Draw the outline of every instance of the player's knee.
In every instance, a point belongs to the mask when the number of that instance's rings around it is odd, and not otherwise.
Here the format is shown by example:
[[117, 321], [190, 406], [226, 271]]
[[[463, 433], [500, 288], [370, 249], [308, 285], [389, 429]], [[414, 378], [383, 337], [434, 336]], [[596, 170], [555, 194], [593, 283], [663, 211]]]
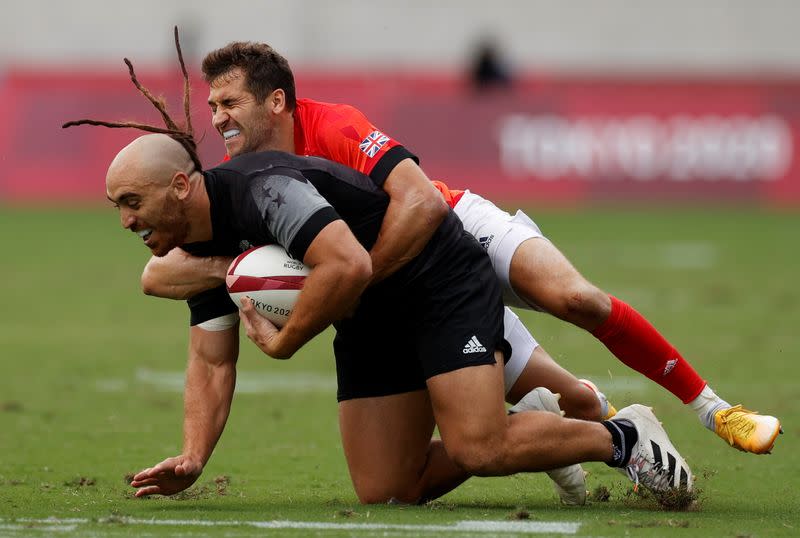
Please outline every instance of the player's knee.
[[373, 504], [382, 504], [387, 503], [390, 497], [385, 491], [378, 489], [368, 489], [356, 488], [356, 492], [359, 502], [364, 505]]
[[373, 467], [367, 470], [355, 470], [351, 468], [351, 478], [354, 490], [361, 504], [384, 504], [390, 502], [396, 502], [404, 504], [415, 504], [422, 495], [421, 469], [410, 468], [398, 468], [378, 469]]
[[384, 504], [388, 503], [409, 504], [417, 504], [421, 495], [419, 488], [414, 485], [408, 484], [404, 485], [383, 483], [385, 484], [373, 483], [358, 485], [355, 487], [356, 493], [360, 503], [365, 505], [372, 504]]
[[583, 315], [591, 312], [596, 305], [597, 301], [593, 299], [595, 287], [587, 282], [580, 281], [574, 284], [564, 290], [562, 298], [563, 308], [567, 315]]
[[558, 306], [559, 310], [555, 315], [584, 328], [591, 328], [603, 322], [608, 316], [610, 312], [610, 301], [604, 292], [587, 281], [581, 280], [565, 288], [561, 294]]

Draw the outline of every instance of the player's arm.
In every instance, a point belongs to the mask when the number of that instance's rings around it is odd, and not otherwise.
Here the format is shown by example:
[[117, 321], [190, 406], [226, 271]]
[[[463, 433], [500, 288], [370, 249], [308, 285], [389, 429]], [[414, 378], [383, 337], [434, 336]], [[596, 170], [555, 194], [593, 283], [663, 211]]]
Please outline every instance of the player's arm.
[[235, 386], [238, 351], [238, 327], [236, 314], [228, 314], [191, 327], [190, 342], [184, 396], [184, 441], [182, 454], [164, 460], [159, 463], [136, 474], [130, 485], [137, 488], [136, 496], [140, 497], [154, 494], [171, 495], [180, 492], [192, 485], [199, 477], [224, 429], [229, 414]]
[[394, 166], [383, 184], [383, 188], [391, 198], [376, 242], [370, 252], [373, 268], [373, 283], [388, 277], [419, 254], [428, 242], [449, 211], [448, 207], [438, 190], [436, 190], [419, 166], [409, 157]]
[[196, 326], [191, 328], [189, 357], [186, 374], [184, 401], [184, 438], [183, 455], [204, 465], [210, 457], [227, 421], [234, 392], [236, 377], [236, 363], [238, 355], [238, 325], [228, 329], [217, 331], [208, 331]]
[[301, 347], [335, 321], [343, 317], [352, 310], [361, 294], [368, 284], [372, 273], [370, 256], [356, 239], [343, 220], [334, 220], [323, 227], [310, 243], [303, 257], [303, 262], [311, 268], [295, 306], [285, 326], [280, 330], [256, 312], [249, 301], [243, 299], [241, 308], [243, 323], [247, 331], [247, 335], [265, 354], [278, 359], [288, 359]]
[[180, 248], [175, 248], [163, 257], [151, 257], [144, 269], [141, 279], [142, 293], [158, 297], [183, 300], [202, 292], [216, 287], [224, 283], [226, 271], [233, 258], [220, 256], [201, 257], [192, 255]]
[[[373, 283], [383, 280], [419, 254], [448, 213], [448, 207], [441, 195], [415, 161], [416, 157], [400, 144], [376, 128], [360, 110], [346, 105], [335, 105], [335, 111], [331, 111], [324, 121], [319, 122], [315, 142], [322, 155], [366, 174], [390, 196], [390, 202], [378, 238], [370, 252], [373, 268]], [[352, 130], [358, 135], [355, 139], [344, 134]]]

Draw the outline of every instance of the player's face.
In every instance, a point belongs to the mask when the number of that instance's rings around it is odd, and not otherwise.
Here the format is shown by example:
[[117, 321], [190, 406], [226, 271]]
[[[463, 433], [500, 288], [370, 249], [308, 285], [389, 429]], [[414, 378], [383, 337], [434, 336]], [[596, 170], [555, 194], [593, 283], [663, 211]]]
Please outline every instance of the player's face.
[[169, 187], [160, 187], [150, 184], [141, 186], [122, 184], [111, 184], [107, 185], [107, 195], [119, 210], [122, 227], [130, 230], [138, 235], [155, 256], [164, 256], [172, 249], [184, 243], [189, 231], [188, 220], [183, 206]]
[[259, 103], [255, 96], [247, 90], [244, 72], [239, 69], [233, 70], [211, 82], [208, 102], [212, 112], [212, 124], [224, 139], [227, 153], [232, 157], [245, 153], [270, 149], [274, 138], [271, 119], [267, 102]]

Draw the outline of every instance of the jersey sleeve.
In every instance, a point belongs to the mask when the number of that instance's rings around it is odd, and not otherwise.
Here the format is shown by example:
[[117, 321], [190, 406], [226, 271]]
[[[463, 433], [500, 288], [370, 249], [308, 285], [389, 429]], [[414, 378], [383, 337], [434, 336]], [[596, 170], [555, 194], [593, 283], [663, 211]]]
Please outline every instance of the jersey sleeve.
[[[190, 311], [190, 325], [205, 328], [217, 325], [221, 328], [233, 327], [238, 319], [238, 308], [230, 298], [225, 284], [215, 288], [202, 292], [188, 299], [187, 304]], [[181, 245], [181, 249], [194, 256], [211, 256], [219, 254], [218, 246], [212, 241], [206, 241]]]
[[315, 144], [323, 157], [345, 165], [369, 176], [377, 185], [382, 186], [389, 174], [398, 163], [407, 158], [419, 162], [418, 158], [397, 141], [378, 129], [357, 109], [348, 105], [337, 105], [330, 108], [319, 121], [313, 131], [316, 137]]
[[214, 319], [220, 318], [237, 312], [238, 308], [231, 299], [228, 293], [225, 284], [216, 288], [202, 292], [189, 299], [187, 302], [190, 312], [190, 326], [196, 326]]
[[278, 242], [294, 257], [299, 260], [303, 259], [307, 249], [322, 229], [330, 223], [340, 218], [336, 211], [308, 180], [297, 170], [286, 168], [275, 168], [255, 178], [250, 185], [251, 193], [268, 229]]

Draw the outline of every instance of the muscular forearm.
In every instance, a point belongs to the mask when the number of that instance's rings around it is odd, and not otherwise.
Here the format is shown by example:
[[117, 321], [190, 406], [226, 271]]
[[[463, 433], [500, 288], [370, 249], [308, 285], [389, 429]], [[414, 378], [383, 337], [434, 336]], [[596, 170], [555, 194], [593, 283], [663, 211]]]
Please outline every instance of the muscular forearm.
[[142, 289], [145, 294], [165, 298], [182, 300], [187, 299], [201, 292], [221, 285], [224, 281], [227, 268], [233, 259], [228, 257], [198, 257], [190, 255], [179, 248], [175, 248], [163, 257], [152, 257], [145, 267], [141, 279]]
[[205, 353], [192, 348], [186, 374], [184, 401], [184, 445], [183, 454], [205, 465], [212, 453], [224, 429], [230, 410], [235, 386], [236, 374], [235, 360], [230, 360], [231, 355], [225, 353], [221, 356], [208, 357]]
[[369, 255], [354, 237], [344, 221], [336, 220], [327, 225], [314, 239], [304, 255], [303, 262], [312, 269], [304, 283], [302, 291], [285, 326], [279, 330], [265, 319], [257, 314], [249, 301], [244, 299], [241, 310], [248, 337], [266, 354], [277, 359], [288, 359], [303, 345], [333, 322], [342, 318], [354, 309], [359, 297], [370, 281], [371, 274], [371, 263]]
[[378, 239], [370, 252], [373, 268], [372, 284], [378, 282], [388, 277], [419, 254], [428, 242], [446, 214], [446, 210], [441, 212], [438, 204], [431, 207], [427, 201], [422, 200], [412, 205], [405, 205], [390, 203]]
[[368, 264], [342, 263], [344, 264], [318, 264], [307, 278], [299, 298], [287, 323], [279, 333], [275, 352], [272, 357], [282, 359], [289, 358], [306, 343], [334, 322], [352, 310], [368, 283], [370, 274]]
[[388, 177], [383, 187], [390, 196], [390, 202], [377, 240], [370, 252], [373, 272], [372, 283], [385, 279], [419, 254], [428, 242], [448, 213], [448, 208], [439, 192], [435, 189], [419, 167], [409, 159], [398, 164]]

